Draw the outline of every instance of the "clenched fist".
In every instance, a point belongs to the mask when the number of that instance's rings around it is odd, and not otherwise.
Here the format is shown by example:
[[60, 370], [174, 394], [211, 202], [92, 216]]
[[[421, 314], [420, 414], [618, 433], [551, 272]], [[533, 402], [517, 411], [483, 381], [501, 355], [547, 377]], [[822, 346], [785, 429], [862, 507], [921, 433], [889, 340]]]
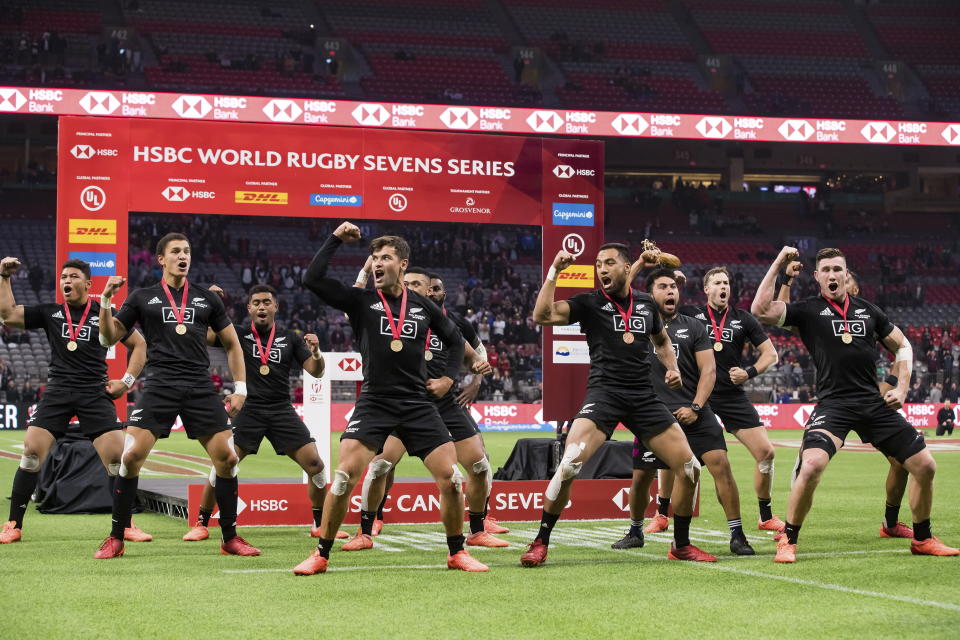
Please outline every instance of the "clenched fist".
[[5, 257], [0, 263], [0, 274], [7, 276], [12, 275], [18, 271], [21, 265], [19, 259], [14, 257]]
[[126, 283], [126, 277], [115, 275], [109, 278], [102, 293], [102, 298], [112, 298], [115, 293]]
[[361, 236], [359, 227], [349, 222], [345, 221], [335, 230], [333, 234], [344, 242], [349, 243], [359, 241]]

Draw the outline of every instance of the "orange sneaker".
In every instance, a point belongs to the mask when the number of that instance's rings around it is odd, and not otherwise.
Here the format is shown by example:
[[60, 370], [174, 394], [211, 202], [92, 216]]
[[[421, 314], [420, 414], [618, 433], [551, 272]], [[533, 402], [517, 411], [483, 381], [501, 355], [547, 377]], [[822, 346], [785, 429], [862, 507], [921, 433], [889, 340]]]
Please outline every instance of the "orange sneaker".
[[778, 563], [796, 563], [796, 544], [790, 544], [784, 536], [778, 543], [774, 561]]
[[504, 534], [509, 533], [509, 529], [499, 524], [498, 519], [488, 516], [484, 520], [484, 531], [491, 534]]
[[465, 550], [462, 550], [453, 555], [448, 556], [447, 563], [448, 569], [462, 570], [468, 572], [488, 572], [489, 568], [485, 565], [473, 557]]
[[671, 547], [668, 553], [668, 559], [699, 562], [717, 562], [716, 556], [705, 552], [691, 544], [676, 548], [672, 542]]
[[182, 537], [182, 541], [201, 541], [209, 538], [209, 531], [207, 526], [202, 525], [198, 522], [195, 526]]
[[466, 539], [466, 544], [471, 546], [490, 547], [496, 547], [500, 548], [509, 546], [508, 542], [497, 538], [485, 531], [481, 531], [470, 535]]
[[894, 527], [888, 527], [882, 522], [879, 535], [882, 538], [903, 538], [912, 539], [914, 534], [912, 528], [898, 521]]
[[548, 548], [539, 538], [529, 545], [528, 549], [521, 557], [520, 561], [522, 566], [527, 567], [534, 567], [543, 564], [547, 558]]
[[96, 559], [108, 559], [120, 557], [124, 555], [124, 541], [109, 535], [103, 542], [93, 557]]
[[649, 524], [643, 530], [644, 533], [660, 533], [666, 531], [669, 527], [669, 519], [665, 516], [658, 513], [653, 518]]
[[131, 521], [130, 527], [126, 528], [124, 532], [124, 541], [143, 542], [149, 542], [153, 540], [153, 536], [143, 531]]
[[774, 541], [778, 542], [783, 539], [785, 538], [785, 528], [778, 530], [775, 534], [773, 538]]
[[2, 532], [0, 532], [0, 543], [4, 544], [9, 543], [17, 542], [21, 540], [21, 529], [15, 527], [15, 521], [9, 521], [3, 524]]
[[949, 547], [934, 536], [931, 537], [922, 541], [912, 540], [910, 549], [912, 554], [917, 555], [946, 556], [956, 556], [960, 555], [960, 549]]
[[780, 531], [785, 527], [785, 523], [777, 517], [774, 516], [768, 520], [758, 522], [758, 530], [773, 531]]
[[337, 535], [336, 533], [335, 539], [346, 539], [350, 537], [348, 533], [344, 531], [340, 530], [338, 530]]
[[296, 575], [312, 575], [326, 572], [328, 565], [328, 559], [320, 555], [319, 549], [314, 549], [311, 555], [295, 567], [292, 572]]
[[352, 551], [372, 549], [374, 545], [371, 536], [358, 532], [353, 538], [343, 544], [340, 548], [343, 551]]
[[384, 521], [380, 519], [375, 519], [373, 524], [372, 531], [372, 536], [376, 536], [380, 535], [384, 525]]
[[251, 556], [260, 556], [261, 550], [251, 545], [240, 536], [235, 537], [221, 544], [220, 553], [224, 555]]
[[[314, 538], [321, 538], [320, 527], [315, 526], [311, 528], [310, 536]], [[349, 534], [339, 529], [335, 537], [337, 539], [344, 539], [349, 538]]]

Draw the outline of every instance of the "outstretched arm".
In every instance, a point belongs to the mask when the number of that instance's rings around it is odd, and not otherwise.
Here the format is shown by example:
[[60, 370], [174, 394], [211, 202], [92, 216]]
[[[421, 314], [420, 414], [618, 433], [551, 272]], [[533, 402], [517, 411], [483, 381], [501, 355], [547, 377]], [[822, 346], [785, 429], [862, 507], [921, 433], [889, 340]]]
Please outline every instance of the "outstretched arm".
[[751, 313], [762, 323], [775, 326], [782, 326], [786, 313], [786, 303], [775, 299], [775, 287], [778, 273], [790, 262], [796, 259], [798, 253], [796, 248], [785, 246], [772, 264], [758, 287], [754, 300], [751, 306]]
[[327, 269], [334, 254], [343, 242], [352, 242], [360, 239], [360, 232], [358, 227], [348, 222], [343, 222], [323, 244], [304, 273], [302, 279], [303, 285], [328, 304], [343, 311], [348, 311], [352, 308], [354, 299], [351, 288], [336, 280], [327, 277]]
[[17, 258], [5, 257], [0, 264], [0, 320], [5, 325], [16, 328], [24, 328], [24, 307], [15, 303], [12, 289], [11, 276], [19, 270], [21, 263]]
[[114, 317], [111, 305], [112, 298], [116, 291], [126, 283], [126, 279], [118, 274], [110, 277], [101, 295], [99, 318], [99, 331], [101, 344], [105, 346], [112, 346], [122, 339], [128, 332], [128, 328], [118, 319]]
[[548, 326], [570, 324], [570, 305], [565, 301], [554, 302], [557, 274], [572, 264], [574, 260], [573, 255], [568, 252], [561, 250], [557, 254], [542, 286], [538, 294], [533, 313], [533, 319], [538, 324]]

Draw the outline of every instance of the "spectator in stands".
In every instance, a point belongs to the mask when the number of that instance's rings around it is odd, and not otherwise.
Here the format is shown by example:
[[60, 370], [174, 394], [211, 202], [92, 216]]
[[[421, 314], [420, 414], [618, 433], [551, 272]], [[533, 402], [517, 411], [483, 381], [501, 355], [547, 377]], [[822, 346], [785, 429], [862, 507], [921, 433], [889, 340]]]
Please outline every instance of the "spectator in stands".
[[949, 399], [944, 402], [942, 409], [938, 410], [936, 433], [937, 436], [948, 435], [952, 435], [956, 418], [954, 410]]
[[936, 403], [941, 402], [942, 394], [942, 385], [939, 383], [934, 383], [931, 387], [928, 395], [925, 402]]

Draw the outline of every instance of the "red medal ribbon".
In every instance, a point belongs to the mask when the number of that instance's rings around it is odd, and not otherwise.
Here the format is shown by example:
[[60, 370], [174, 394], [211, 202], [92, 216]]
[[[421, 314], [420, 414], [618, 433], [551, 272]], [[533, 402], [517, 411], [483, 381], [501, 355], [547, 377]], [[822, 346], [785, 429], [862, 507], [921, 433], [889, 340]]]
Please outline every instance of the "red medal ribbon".
[[259, 351], [259, 357], [262, 365], [267, 365], [269, 358], [269, 354], [274, 340], [276, 327], [275, 323], [272, 325], [268, 339], [267, 338], [266, 351], [262, 344], [255, 325], [252, 321], [251, 325], [253, 336]]
[[74, 329], [69, 308], [65, 300], [63, 304], [64, 315], [68, 330], [68, 336], [71, 341], [76, 342], [82, 328], [90, 311], [92, 299], [88, 297], [88, 301], [75, 330]]
[[381, 300], [387, 317], [389, 326], [394, 339], [398, 341], [401, 337], [400, 328], [405, 320], [407, 300], [407, 291], [406, 287], [402, 287], [401, 304], [399, 318], [395, 324], [392, 312], [386, 299], [381, 290], [377, 289], [377, 293]]
[[629, 291], [628, 305], [626, 311], [610, 296], [601, 287], [600, 292], [616, 307], [624, 322], [624, 333], [630, 333], [631, 331], [629, 322], [633, 309], [633, 291], [631, 287]]
[[847, 313], [849, 306], [849, 296], [845, 294], [844, 303], [842, 308], [834, 302], [821, 294], [821, 296], [842, 316], [844, 323], [844, 332], [849, 333], [847, 317]]
[[724, 327], [727, 316], [730, 306], [728, 304], [719, 325], [716, 322], [711, 305], [707, 304], [706, 306], [710, 317], [713, 334], [716, 342], [722, 342], [722, 330]]
[[170, 288], [162, 277], [161, 284], [167, 298], [171, 305], [173, 313], [178, 324], [184, 324], [186, 303], [188, 299], [188, 282], [185, 278], [181, 303], [179, 310], [174, 301]]

